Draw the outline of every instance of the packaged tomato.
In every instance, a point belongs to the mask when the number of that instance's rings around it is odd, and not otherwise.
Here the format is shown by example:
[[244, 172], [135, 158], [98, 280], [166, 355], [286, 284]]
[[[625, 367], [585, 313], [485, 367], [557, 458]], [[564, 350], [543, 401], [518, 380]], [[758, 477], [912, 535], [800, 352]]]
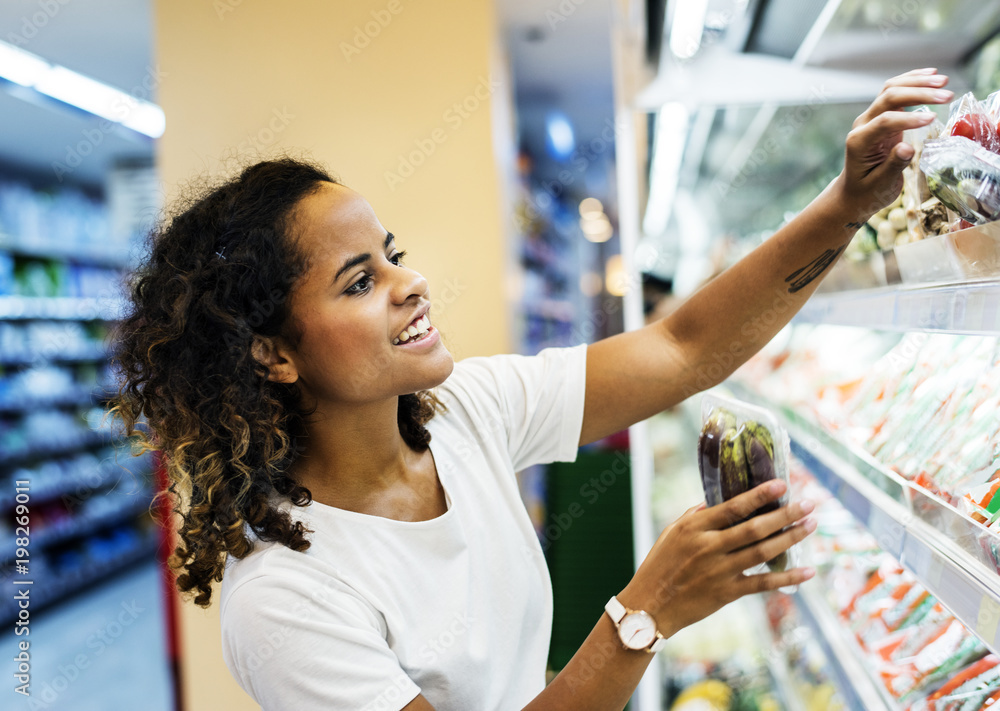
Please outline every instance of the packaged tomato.
[[975, 142], [994, 153], [1000, 154], [1000, 136], [998, 136], [997, 123], [985, 105], [977, 100], [975, 96], [970, 92], [952, 104], [949, 120], [947, 125], [948, 135], [965, 137]]
[[[787, 433], [770, 412], [743, 402], [709, 393], [702, 399], [702, 416], [703, 426], [698, 444], [699, 465], [707, 506], [715, 506], [772, 479], [782, 479], [788, 485], [790, 446]], [[798, 566], [797, 545], [766, 563], [767, 568], [777, 573]], [[788, 488], [779, 501], [763, 507], [752, 513], [750, 517], [767, 513], [787, 504], [789, 497]]]

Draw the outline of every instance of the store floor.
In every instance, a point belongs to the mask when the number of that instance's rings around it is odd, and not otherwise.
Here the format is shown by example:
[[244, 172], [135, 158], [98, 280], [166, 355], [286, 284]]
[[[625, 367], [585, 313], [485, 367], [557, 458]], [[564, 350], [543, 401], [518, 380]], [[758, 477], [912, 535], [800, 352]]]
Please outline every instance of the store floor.
[[[17, 637], [6, 629], [0, 639], [0, 675], [5, 680], [0, 695], [0, 707], [7, 711], [27, 711], [37, 709], [65, 711], [174, 711], [173, 695], [167, 659], [167, 647], [161, 577], [156, 562], [139, 566], [116, 577], [104, 585], [40, 612], [32, 618], [29, 637]], [[31, 698], [13, 692], [17, 643], [24, 638], [30, 640]]]

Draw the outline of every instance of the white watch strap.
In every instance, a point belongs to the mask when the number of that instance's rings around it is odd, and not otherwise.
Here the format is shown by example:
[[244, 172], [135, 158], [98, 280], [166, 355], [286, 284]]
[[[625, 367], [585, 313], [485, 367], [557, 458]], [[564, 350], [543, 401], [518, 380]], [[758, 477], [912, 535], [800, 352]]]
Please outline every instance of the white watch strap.
[[612, 596], [605, 606], [605, 610], [609, 615], [611, 619], [616, 625], [619, 624], [626, 613], [626, 608], [617, 600], [616, 596]]
[[[628, 610], [618, 601], [616, 596], [612, 596], [605, 606], [605, 610], [616, 626], [618, 626]], [[657, 631], [657, 639], [646, 650], [651, 653], [658, 653], [666, 644], [668, 639], [661, 637]]]

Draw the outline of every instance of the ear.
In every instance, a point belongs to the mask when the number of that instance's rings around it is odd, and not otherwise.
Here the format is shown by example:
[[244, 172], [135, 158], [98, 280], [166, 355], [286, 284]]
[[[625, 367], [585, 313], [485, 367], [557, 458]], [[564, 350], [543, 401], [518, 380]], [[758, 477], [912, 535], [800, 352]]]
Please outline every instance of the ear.
[[255, 336], [251, 346], [251, 353], [254, 358], [268, 369], [268, 379], [274, 382], [292, 384], [298, 380], [298, 374], [294, 364], [290, 358], [291, 350], [281, 337], [269, 337]]

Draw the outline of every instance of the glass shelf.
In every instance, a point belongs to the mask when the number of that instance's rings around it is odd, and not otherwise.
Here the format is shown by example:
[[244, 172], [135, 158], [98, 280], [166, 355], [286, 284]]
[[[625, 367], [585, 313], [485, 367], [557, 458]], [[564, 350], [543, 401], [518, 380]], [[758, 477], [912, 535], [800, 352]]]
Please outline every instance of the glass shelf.
[[898, 287], [814, 295], [794, 318], [796, 323], [829, 324], [895, 331], [929, 331], [958, 334], [981, 335], [997, 335], [1000, 331], [1000, 279], [929, 286]]
[[773, 406], [741, 385], [730, 385], [739, 397], [762, 405], [779, 415], [789, 434], [792, 452], [806, 467], [875, 538], [881, 548], [914, 574], [931, 594], [996, 654], [1000, 647], [1000, 535], [967, 517], [950, 504], [885, 467], [865, 453], [839, 441], [821, 428], [785, 408]]

